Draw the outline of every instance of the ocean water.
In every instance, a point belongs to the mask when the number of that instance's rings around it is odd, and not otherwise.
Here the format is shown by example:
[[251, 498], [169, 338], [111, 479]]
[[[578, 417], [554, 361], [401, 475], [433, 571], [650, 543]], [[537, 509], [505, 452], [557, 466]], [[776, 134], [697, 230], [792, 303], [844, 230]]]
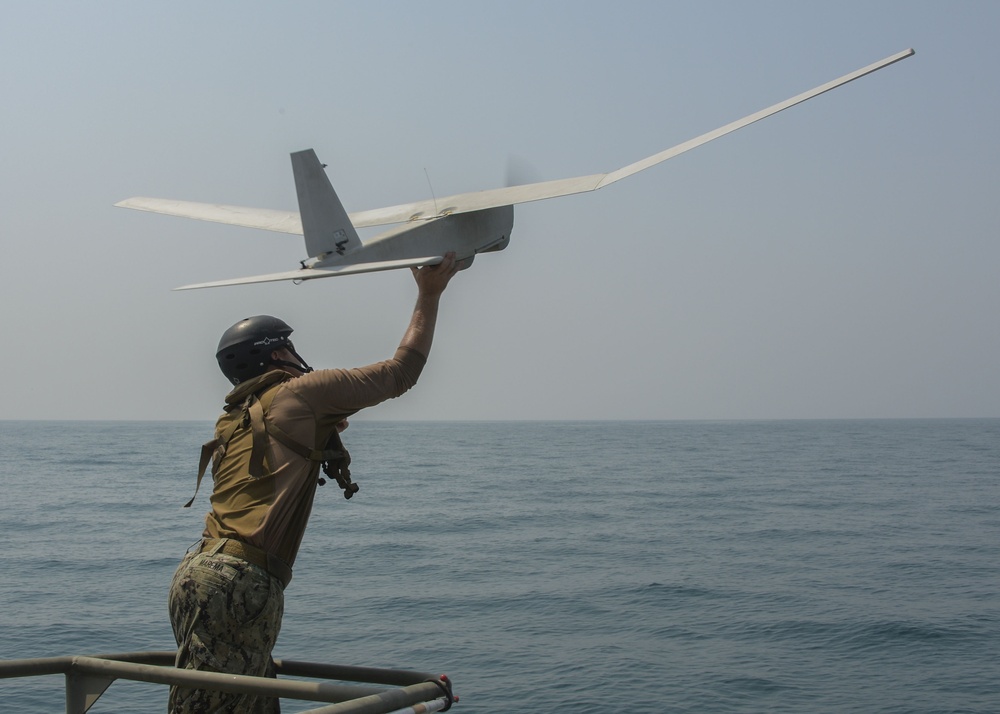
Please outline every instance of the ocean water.
[[[461, 698], [455, 712], [1000, 712], [1000, 419], [883, 421], [390, 423], [355, 421], [345, 435], [360, 493], [348, 503], [332, 485], [321, 488], [286, 600], [285, 624], [274, 655], [284, 658], [446, 672]], [[204, 492], [190, 510], [180, 507], [192, 494], [199, 445], [211, 436], [208, 422], [0, 422], [3, 570], [0, 586], [0, 659], [173, 648], [165, 602], [169, 580], [183, 551], [198, 538], [208, 501]], [[62, 676], [0, 680], [0, 712], [63, 712]], [[153, 685], [117, 681], [91, 712], [165, 712], [166, 689]], [[302, 711], [317, 704], [284, 701], [284, 712]]]

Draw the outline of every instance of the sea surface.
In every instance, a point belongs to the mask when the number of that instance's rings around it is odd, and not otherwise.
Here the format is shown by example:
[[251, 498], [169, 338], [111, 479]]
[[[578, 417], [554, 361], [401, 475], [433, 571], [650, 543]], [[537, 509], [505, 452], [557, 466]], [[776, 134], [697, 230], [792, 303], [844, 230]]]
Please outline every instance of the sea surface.
[[[287, 599], [276, 657], [448, 673], [461, 699], [452, 712], [594, 713], [599, 712], [1000, 712], [1000, 420], [870, 420], [864, 421], [388, 423], [356, 420], [344, 435], [361, 492], [348, 503], [333, 484], [321, 487]], [[2, 576], [0, 580], [0, 659], [14, 659], [174, 648], [165, 606], [168, 583], [181, 555], [199, 536], [208, 499], [204, 489], [191, 509], [180, 508], [193, 493], [199, 446], [212, 435], [209, 422], [6, 422], [0, 422]], [[0, 679], [0, 712], [64, 712], [63, 677]], [[166, 688], [119, 680], [91, 712], [165, 712]], [[284, 712], [300, 712], [319, 704], [284, 700]]]

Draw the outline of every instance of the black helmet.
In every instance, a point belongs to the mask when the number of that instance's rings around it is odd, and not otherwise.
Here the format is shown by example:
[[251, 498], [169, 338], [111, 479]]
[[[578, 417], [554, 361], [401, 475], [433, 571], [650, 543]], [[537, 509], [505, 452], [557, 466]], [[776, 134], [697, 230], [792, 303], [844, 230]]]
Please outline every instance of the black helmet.
[[272, 365], [271, 355], [275, 350], [292, 347], [288, 337], [294, 330], [282, 320], [271, 316], [259, 315], [243, 319], [225, 331], [219, 343], [216, 356], [223, 374], [235, 385], [266, 372]]

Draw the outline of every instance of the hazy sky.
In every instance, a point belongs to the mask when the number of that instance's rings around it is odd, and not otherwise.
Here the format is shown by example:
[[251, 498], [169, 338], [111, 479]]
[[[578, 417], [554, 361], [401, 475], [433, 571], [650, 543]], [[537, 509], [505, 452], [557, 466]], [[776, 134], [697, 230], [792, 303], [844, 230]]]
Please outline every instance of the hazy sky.
[[305, 255], [301, 238], [116, 209], [116, 200], [141, 195], [284, 209], [296, 208], [288, 153], [314, 147], [349, 211], [429, 198], [428, 175], [436, 196], [503, 185], [510, 157], [530, 166], [528, 181], [609, 171], [912, 46], [916, 56], [595, 193], [518, 206], [509, 249], [481, 257], [446, 292], [432, 357], [415, 391], [367, 413], [371, 419], [691, 419], [1000, 416], [1000, 194], [1000, 2], [922, 2], [176, 2], [23, 2], [0, 6], [2, 319], [7, 373], [0, 419], [214, 419], [228, 387], [213, 359], [220, 332], [243, 316], [269, 312], [293, 324], [297, 348], [316, 366], [354, 366], [390, 357], [406, 326], [416, 291], [408, 272], [175, 293], [176, 285], [294, 268]]

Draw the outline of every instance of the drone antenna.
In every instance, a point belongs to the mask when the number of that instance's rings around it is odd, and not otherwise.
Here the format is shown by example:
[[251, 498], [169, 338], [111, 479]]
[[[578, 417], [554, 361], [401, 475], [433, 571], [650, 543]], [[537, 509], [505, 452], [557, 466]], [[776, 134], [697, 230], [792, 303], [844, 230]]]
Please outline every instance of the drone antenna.
[[434, 205], [435, 216], [438, 212], [436, 198], [427, 169], [425, 166], [424, 171], [428, 184]]

